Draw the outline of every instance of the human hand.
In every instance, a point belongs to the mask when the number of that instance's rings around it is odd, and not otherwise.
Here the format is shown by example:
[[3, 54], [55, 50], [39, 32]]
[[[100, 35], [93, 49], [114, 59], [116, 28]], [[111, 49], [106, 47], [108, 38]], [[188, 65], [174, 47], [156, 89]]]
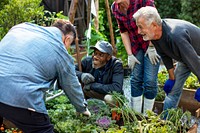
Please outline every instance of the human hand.
[[91, 116], [91, 114], [89, 110], [88, 109], [88, 108], [85, 109], [87, 110], [81, 113], [79, 112], [76, 113], [78, 116], [82, 114], [83, 115], [89, 117]]
[[195, 93], [195, 98], [199, 103], [200, 101], [200, 88], [198, 88]]
[[90, 91], [91, 84], [85, 84], [83, 88], [83, 90]]
[[136, 63], [140, 64], [140, 63], [134, 55], [132, 54], [133, 55], [128, 55], [128, 64], [129, 68], [133, 69]]
[[147, 53], [150, 60], [150, 62], [154, 65], [156, 65], [159, 61], [160, 57], [157, 53], [155, 48], [151, 46], [149, 46], [145, 54], [146, 57]]
[[85, 110], [82, 114], [86, 116], [90, 117], [91, 115], [90, 111], [86, 108], [86, 112]]
[[82, 73], [81, 78], [82, 83], [87, 84], [88, 84], [95, 81], [95, 78], [89, 73]]
[[175, 80], [168, 79], [165, 83], [164, 88], [163, 88], [166, 94], [168, 95], [168, 93], [170, 93], [175, 83]]

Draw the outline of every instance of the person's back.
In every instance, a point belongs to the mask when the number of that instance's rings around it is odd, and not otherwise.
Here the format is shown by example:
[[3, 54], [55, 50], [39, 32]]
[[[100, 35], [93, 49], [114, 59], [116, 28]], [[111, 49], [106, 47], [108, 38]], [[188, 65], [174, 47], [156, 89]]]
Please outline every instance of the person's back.
[[[27, 108], [27, 107], [31, 108], [36, 109], [42, 113], [46, 113], [45, 109], [43, 108], [45, 103], [43, 101], [43, 92], [51, 86], [54, 81], [57, 74], [55, 70], [57, 69], [56, 67], [59, 63], [63, 63], [58, 60], [67, 57], [67, 52], [64, 48], [62, 41], [59, 37], [62, 33], [55, 27], [38, 27], [35, 25], [28, 23], [23, 23], [12, 28], [11, 31], [5, 37], [1, 42], [0, 47], [0, 82], [1, 82], [0, 86], [1, 90], [0, 97], [0, 102], [7, 103], [14, 105], [18, 107]], [[53, 44], [56, 40], [60, 46]], [[52, 36], [58, 36], [57, 40]], [[9, 40], [6, 38], [10, 38], [12, 35], [12, 39]], [[37, 99], [33, 104], [32, 100]], [[48, 31], [45, 34], [44, 30]], [[53, 38], [49, 38], [50, 35]], [[11, 91], [13, 93], [7, 93]], [[35, 106], [39, 104], [41, 106]], [[36, 37], [37, 39], [32, 40]], [[49, 81], [51, 82], [44, 82]], [[23, 97], [20, 96], [23, 95]]]
[[76, 32], [73, 25], [67, 20], [58, 19], [51, 27], [44, 27], [29, 23], [25, 23], [19, 24], [13, 27], [0, 42], [0, 87], [1, 91], [0, 96], [0, 116], [5, 118], [14, 124], [24, 132], [33, 132], [42, 133], [46, 132], [51, 133], [53, 132], [53, 126], [50, 122], [45, 105], [44, 97], [46, 90], [50, 89], [50, 86], [57, 80], [67, 96], [74, 106], [77, 112], [89, 116], [91, 115], [86, 106], [83, 93], [79, 82], [75, 72], [75, 68], [73, 58], [68, 54], [67, 50], [76, 37]]

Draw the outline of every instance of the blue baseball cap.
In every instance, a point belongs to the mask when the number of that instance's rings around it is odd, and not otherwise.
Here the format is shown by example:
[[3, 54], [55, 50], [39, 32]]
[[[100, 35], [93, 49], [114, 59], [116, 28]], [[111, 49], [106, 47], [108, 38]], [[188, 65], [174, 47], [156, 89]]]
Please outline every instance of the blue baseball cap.
[[112, 55], [113, 51], [112, 45], [108, 42], [104, 41], [99, 41], [94, 45], [96, 46], [92, 46], [89, 48], [94, 49], [98, 49], [100, 52], [105, 53], [109, 53], [107, 54]]

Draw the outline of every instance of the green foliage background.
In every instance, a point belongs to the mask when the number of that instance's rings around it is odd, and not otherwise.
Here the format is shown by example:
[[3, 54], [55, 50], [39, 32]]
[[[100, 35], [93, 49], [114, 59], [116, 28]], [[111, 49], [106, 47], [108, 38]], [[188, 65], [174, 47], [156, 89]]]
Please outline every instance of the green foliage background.
[[180, 18], [188, 21], [200, 27], [200, 10], [199, 6], [200, 4], [200, 0], [181, 0], [181, 13], [177, 16]]
[[2, 0], [0, 4], [1, 9], [0, 12], [0, 39], [4, 38], [3, 37], [8, 31], [11, 27], [22, 22], [28, 22], [34, 19], [35, 19], [40, 16], [43, 15], [43, 8], [44, 7], [40, 6], [41, 0]]

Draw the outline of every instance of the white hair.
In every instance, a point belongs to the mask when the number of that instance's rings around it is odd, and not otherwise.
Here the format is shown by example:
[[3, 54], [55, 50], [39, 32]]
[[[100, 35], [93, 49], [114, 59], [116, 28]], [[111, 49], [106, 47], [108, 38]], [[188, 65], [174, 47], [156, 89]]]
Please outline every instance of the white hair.
[[162, 23], [162, 22], [161, 18], [156, 8], [151, 6], [148, 6], [140, 8], [137, 12], [133, 14], [133, 18], [137, 21], [140, 17], [142, 17], [146, 20], [146, 24], [149, 25], [154, 21], [159, 25], [163, 24]]

